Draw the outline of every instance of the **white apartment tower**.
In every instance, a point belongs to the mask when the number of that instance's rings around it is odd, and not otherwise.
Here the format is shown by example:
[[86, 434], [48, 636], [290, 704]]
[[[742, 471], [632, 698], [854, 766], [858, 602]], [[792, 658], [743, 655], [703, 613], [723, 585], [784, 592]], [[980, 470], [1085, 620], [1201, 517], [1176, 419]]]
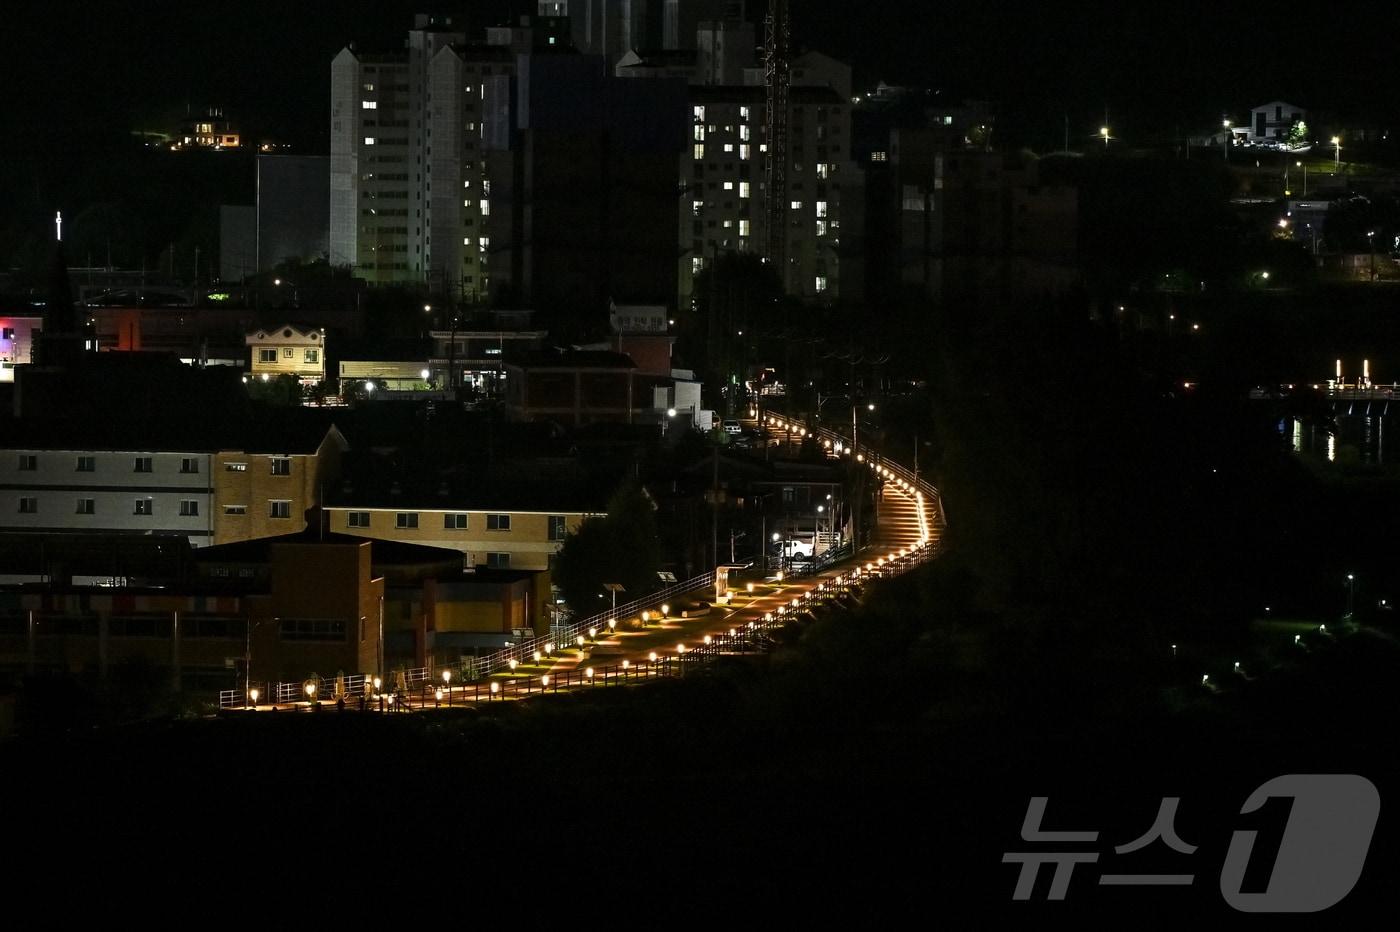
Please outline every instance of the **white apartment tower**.
[[451, 20], [419, 14], [402, 50], [385, 53], [360, 53], [353, 45], [342, 50], [332, 62], [330, 197], [330, 262], [352, 265], [356, 275], [376, 283], [427, 281], [431, 240], [432, 61], [440, 51], [466, 39], [463, 33], [451, 31]]

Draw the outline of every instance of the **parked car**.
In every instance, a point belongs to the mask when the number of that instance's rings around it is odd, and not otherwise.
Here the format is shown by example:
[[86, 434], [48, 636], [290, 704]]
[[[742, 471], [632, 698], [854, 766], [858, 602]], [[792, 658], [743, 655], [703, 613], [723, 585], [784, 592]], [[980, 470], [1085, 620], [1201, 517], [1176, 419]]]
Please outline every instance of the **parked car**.
[[726, 434], [736, 435], [742, 433], [742, 427], [739, 421], [734, 419], [725, 419], [722, 423], [722, 429]]

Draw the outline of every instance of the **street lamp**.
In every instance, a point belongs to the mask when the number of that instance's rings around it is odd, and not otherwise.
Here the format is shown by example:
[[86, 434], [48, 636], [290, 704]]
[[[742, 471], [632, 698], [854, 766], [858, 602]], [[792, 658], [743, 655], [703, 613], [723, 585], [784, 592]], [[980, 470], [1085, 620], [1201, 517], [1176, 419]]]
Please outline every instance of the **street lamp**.
[[251, 707], [256, 708], [259, 695], [259, 690], [255, 688], [248, 690], [248, 695]]
[[1110, 136], [1110, 132], [1109, 127], [1105, 126], [1100, 128], [1100, 134], [1103, 139], [1105, 145], [1105, 149], [1107, 149]]
[[1334, 173], [1339, 173], [1341, 140], [1340, 136], [1332, 136], [1331, 141], [1335, 148], [1334, 167]]
[[1354, 604], [1354, 582], [1355, 578], [1353, 574], [1347, 574], [1347, 609], [1346, 616], [1348, 620], [1352, 617]]

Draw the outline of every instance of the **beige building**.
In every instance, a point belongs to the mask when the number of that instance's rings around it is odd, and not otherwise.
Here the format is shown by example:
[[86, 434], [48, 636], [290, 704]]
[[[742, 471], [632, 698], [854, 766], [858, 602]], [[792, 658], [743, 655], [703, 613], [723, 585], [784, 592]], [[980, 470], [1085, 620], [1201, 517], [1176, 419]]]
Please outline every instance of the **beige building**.
[[245, 342], [250, 350], [250, 373], [256, 378], [271, 378], [284, 375], [295, 375], [303, 384], [315, 384], [325, 379], [325, 330], [318, 328], [303, 328], [289, 323], [278, 327], [254, 331], [246, 335]]
[[541, 485], [511, 489], [480, 486], [454, 491], [445, 487], [425, 495], [399, 492], [397, 483], [385, 496], [340, 490], [326, 506], [329, 532], [457, 550], [465, 554], [466, 567], [537, 570], [549, 569], [567, 534], [576, 530], [585, 518], [604, 515], [606, 498], [580, 495], [569, 489]]
[[291, 534], [305, 529], [307, 511], [320, 505], [322, 483], [338, 476], [341, 454], [348, 448], [344, 436], [333, 426], [319, 435], [308, 433], [246, 444], [244, 451], [220, 451], [213, 456], [211, 481], [214, 489], [213, 544], [219, 544]]

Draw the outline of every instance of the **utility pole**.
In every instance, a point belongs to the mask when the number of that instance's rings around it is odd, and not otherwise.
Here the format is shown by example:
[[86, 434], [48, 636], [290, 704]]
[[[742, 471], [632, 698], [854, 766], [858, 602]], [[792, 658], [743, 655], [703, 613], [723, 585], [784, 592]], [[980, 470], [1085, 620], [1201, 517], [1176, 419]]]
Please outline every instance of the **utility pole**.
[[719, 444], [715, 442], [712, 455], [713, 474], [711, 498], [712, 512], [712, 545], [713, 565], [718, 565], [718, 521], [719, 499]]

